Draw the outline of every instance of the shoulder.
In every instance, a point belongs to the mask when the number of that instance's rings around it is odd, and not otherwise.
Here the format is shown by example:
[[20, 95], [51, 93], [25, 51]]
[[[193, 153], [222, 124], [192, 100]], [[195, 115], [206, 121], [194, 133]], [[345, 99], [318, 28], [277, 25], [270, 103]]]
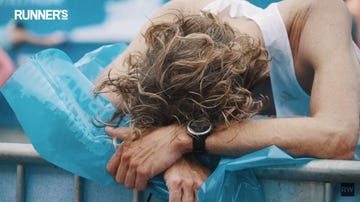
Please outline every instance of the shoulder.
[[346, 6], [342, 0], [304, 0], [300, 1], [296, 0], [289, 0], [278, 3], [279, 11], [285, 23], [295, 60], [298, 54], [300, 54], [304, 60], [304, 57], [308, 59], [322, 53], [324, 54], [328, 54], [330, 50], [336, 47], [340, 50], [348, 49], [351, 39], [351, 16]]
[[352, 18], [351, 17], [346, 6], [342, 0], [300, 0], [302, 1], [296, 0], [286, 0], [278, 3], [278, 7], [285, 24], [288, 31], [299, 21], [307, 22], [315, 19], [318, 23], [322, 23], [331, 22], [335, 18], [341, 18], [347, 21]]

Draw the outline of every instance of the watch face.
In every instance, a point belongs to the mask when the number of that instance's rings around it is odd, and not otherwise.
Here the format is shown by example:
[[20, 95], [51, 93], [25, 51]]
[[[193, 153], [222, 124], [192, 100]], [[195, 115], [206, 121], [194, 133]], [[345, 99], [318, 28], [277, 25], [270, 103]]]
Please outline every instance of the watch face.
[[198, 135], [197, 136], [201, 135], [205, 135], [209, 133], [212, 129], [212, 125], [209, 121], [205, 120], [193, 120], [188, 123], [187, 128], [188, 132], [194, 135]]

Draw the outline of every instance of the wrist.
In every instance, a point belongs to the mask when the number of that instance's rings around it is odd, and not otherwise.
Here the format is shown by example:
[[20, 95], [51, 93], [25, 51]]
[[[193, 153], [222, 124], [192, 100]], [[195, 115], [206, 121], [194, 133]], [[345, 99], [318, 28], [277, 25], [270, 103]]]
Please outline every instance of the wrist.
[[182, 154], [191, 153], [193, 150], [193, 141], [192, 139], [187, 133], [186, 127], [179, 125], [177, 125], [176, 128], [176, 136], [175, 143], [176, 147]]

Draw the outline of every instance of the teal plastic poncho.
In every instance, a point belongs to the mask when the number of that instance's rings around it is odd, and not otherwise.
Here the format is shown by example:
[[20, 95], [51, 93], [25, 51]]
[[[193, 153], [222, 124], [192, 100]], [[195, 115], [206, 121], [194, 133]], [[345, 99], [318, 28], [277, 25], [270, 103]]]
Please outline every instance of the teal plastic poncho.
[[[113, 112], [114, 108], [106, 99], [101, 96], [95, 99], [92, 93], [94, 78], [114, 59], [127, 47], [123, 43], [103, 47], [85, 55], [80, 61], [74, 64], [66, 54], [59, 50], [53, 49], [45, 50], [35, 55], [25, 64], [19, 68], [1, 90], [7, 100], [16, 114], [22, 126], [38, 153], [46, 160], [68, 171], [101, 184], [109, 184], [114, 182], [112, 178], [106, 171], [106, 165], [115, 150], [111, 140], [107, 138], [102, 128], [95, 127], [92, 122], [94, 117], [100, 117], [106, 120]], [[248, 168], [263, 166], [306, 162], [310, 159], [294, 159], [275, 146], [271, 146], [262, 150], [237, 158], [223, 158], [213, 173], [202, 186], [198, 194], [199, 201], [263, 201], [263, 196], [261, 187], [253, 173]], [[151, 191], [164, 200], [168, 200], [168, 192], [160, 175], [151, 180], [152, 186], [150, 186]], [[211, 158], [205, 157], [202, 161], [211, 165]]]

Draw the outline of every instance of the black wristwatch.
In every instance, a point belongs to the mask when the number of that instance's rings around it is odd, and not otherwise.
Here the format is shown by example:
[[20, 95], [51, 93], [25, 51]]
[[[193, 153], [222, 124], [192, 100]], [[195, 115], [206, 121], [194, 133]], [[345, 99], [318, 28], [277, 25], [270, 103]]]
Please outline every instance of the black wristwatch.
[[211, 132], [213, 127], [211, 123], [207, 120], [201, 119], [203, 120], [192, 120], [188, 122], [187, 127], [187, 131], [188, 135], [192, 137], [193, 143], [193, 152], [198, 153], [204, 153], [206, 152], [205, 145], [205, 141]]

